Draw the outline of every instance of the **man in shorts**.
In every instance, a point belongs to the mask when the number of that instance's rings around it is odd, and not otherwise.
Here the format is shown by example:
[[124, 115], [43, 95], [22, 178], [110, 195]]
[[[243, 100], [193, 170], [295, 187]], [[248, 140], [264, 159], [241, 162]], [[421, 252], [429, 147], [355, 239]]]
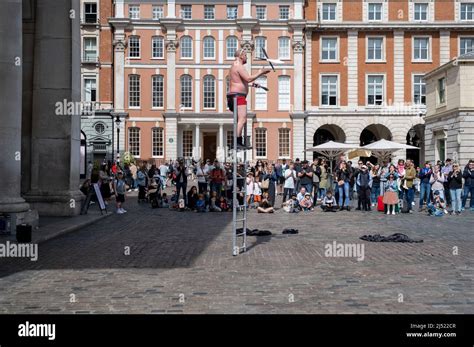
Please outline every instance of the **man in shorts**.
[[247, 61], [247, 52], [241, 48], [236, 50], [235, 55], [234, 53], [235, 60], [231, 67], [229, 75], [230, 77], [229, 93], [227, 95], [227, 101], [229, 109], [233, 112], [234, 108], [234, 96], [237, 96], [237, 112], [238, 116], [237, 133], [237, 147], [240, 149], [251, 149], [252, 147], [248, 144], [244, 143], [242, 135], [243, 129], [247, 121], [247, 103], [246, 99], [248, 92], [249, 83], [253, 82], [259, 77], [269, 73], [271, 70], [261, 69], [256, 74], [252, 75], [249, 74], [244, 66]]

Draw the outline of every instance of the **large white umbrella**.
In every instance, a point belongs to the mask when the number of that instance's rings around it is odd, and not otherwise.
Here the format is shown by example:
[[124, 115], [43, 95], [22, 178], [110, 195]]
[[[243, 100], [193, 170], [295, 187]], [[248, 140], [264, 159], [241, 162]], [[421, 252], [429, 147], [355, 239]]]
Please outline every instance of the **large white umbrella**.
[[374, 142], [369, 144], [362, 147], [364, 149], [370, 150], [375, 157], [381, 162], [384, 160], [388, 160], [393, 153], [398, 150], [407, 149], [420, 149], [414, 146], [399, 143], [383, 139]]
[[332, 174], [332, 161], [345, 152], [359, 148], [359, 146], [350, 144], [336, 142], [332, 141], [328, 141], [328, 142], [306, 149], [307, 152], [315, 152], [319, 153], [325, 157], [330, 161], [331, 169]]

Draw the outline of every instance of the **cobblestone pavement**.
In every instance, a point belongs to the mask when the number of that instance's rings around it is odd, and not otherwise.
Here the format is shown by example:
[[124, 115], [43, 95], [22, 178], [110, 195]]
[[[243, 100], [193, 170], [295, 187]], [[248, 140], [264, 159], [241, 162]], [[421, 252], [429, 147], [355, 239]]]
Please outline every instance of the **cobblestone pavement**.
[[[27, 259], [0, 258], [0, 313], [474, 313], [474, 271], [473, 267], [474, 233], [474, 212], [466, 212], [461, 216], [430, 217], [416, 212], [410, 215], [387, 216], [376, 212], [352, 212], [323, 213], [319, 211], [289, 215], [280, 210], [271, 216], [249, 212], [249, 228], [269, 229], [274, 235], [266, 237], [249, 237], [248, 251], [234, 258], [231, 254], [231, 213], [206, 213], [178, 212], [162, 209], [152, 210], [148, 205], [136, 203], [135, 197], [129, 196], [126, 206], [128, 214], [116, 215], [75, 232], [40, 244], [38, 262]], [[325, 245], [334, 242], [349, 244], [364, 244], [365, 256], [361, 262], [353, 257], [325, 257]], [[424, 239], [424, 243], [370, 243], [359, 240], [360, 235], [378, 233], [388, 235], [397, 232]], [[299, 229], [298, 235], [281, 235], [282, 230], [289, 227]], [[126, 247], [130, 247], [130, 255], [125, 255]]]

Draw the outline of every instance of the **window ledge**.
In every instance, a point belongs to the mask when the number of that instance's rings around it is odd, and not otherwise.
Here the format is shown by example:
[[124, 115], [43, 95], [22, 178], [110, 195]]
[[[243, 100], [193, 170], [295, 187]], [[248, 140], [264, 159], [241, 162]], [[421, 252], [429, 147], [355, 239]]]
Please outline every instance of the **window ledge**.
[[385, 64], [388, 62], [385, 60], [366, 60], [365, 63], [370, 64]]

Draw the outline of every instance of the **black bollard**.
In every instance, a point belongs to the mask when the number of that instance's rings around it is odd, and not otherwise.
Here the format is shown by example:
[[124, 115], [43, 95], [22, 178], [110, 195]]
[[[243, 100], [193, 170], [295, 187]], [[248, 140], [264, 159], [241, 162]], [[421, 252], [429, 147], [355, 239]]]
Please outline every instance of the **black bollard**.
[[30, 243], [32, 239], [32, 226], [27, 224], [21, 224], [16, 226], [16, 238], [18, 243]]

